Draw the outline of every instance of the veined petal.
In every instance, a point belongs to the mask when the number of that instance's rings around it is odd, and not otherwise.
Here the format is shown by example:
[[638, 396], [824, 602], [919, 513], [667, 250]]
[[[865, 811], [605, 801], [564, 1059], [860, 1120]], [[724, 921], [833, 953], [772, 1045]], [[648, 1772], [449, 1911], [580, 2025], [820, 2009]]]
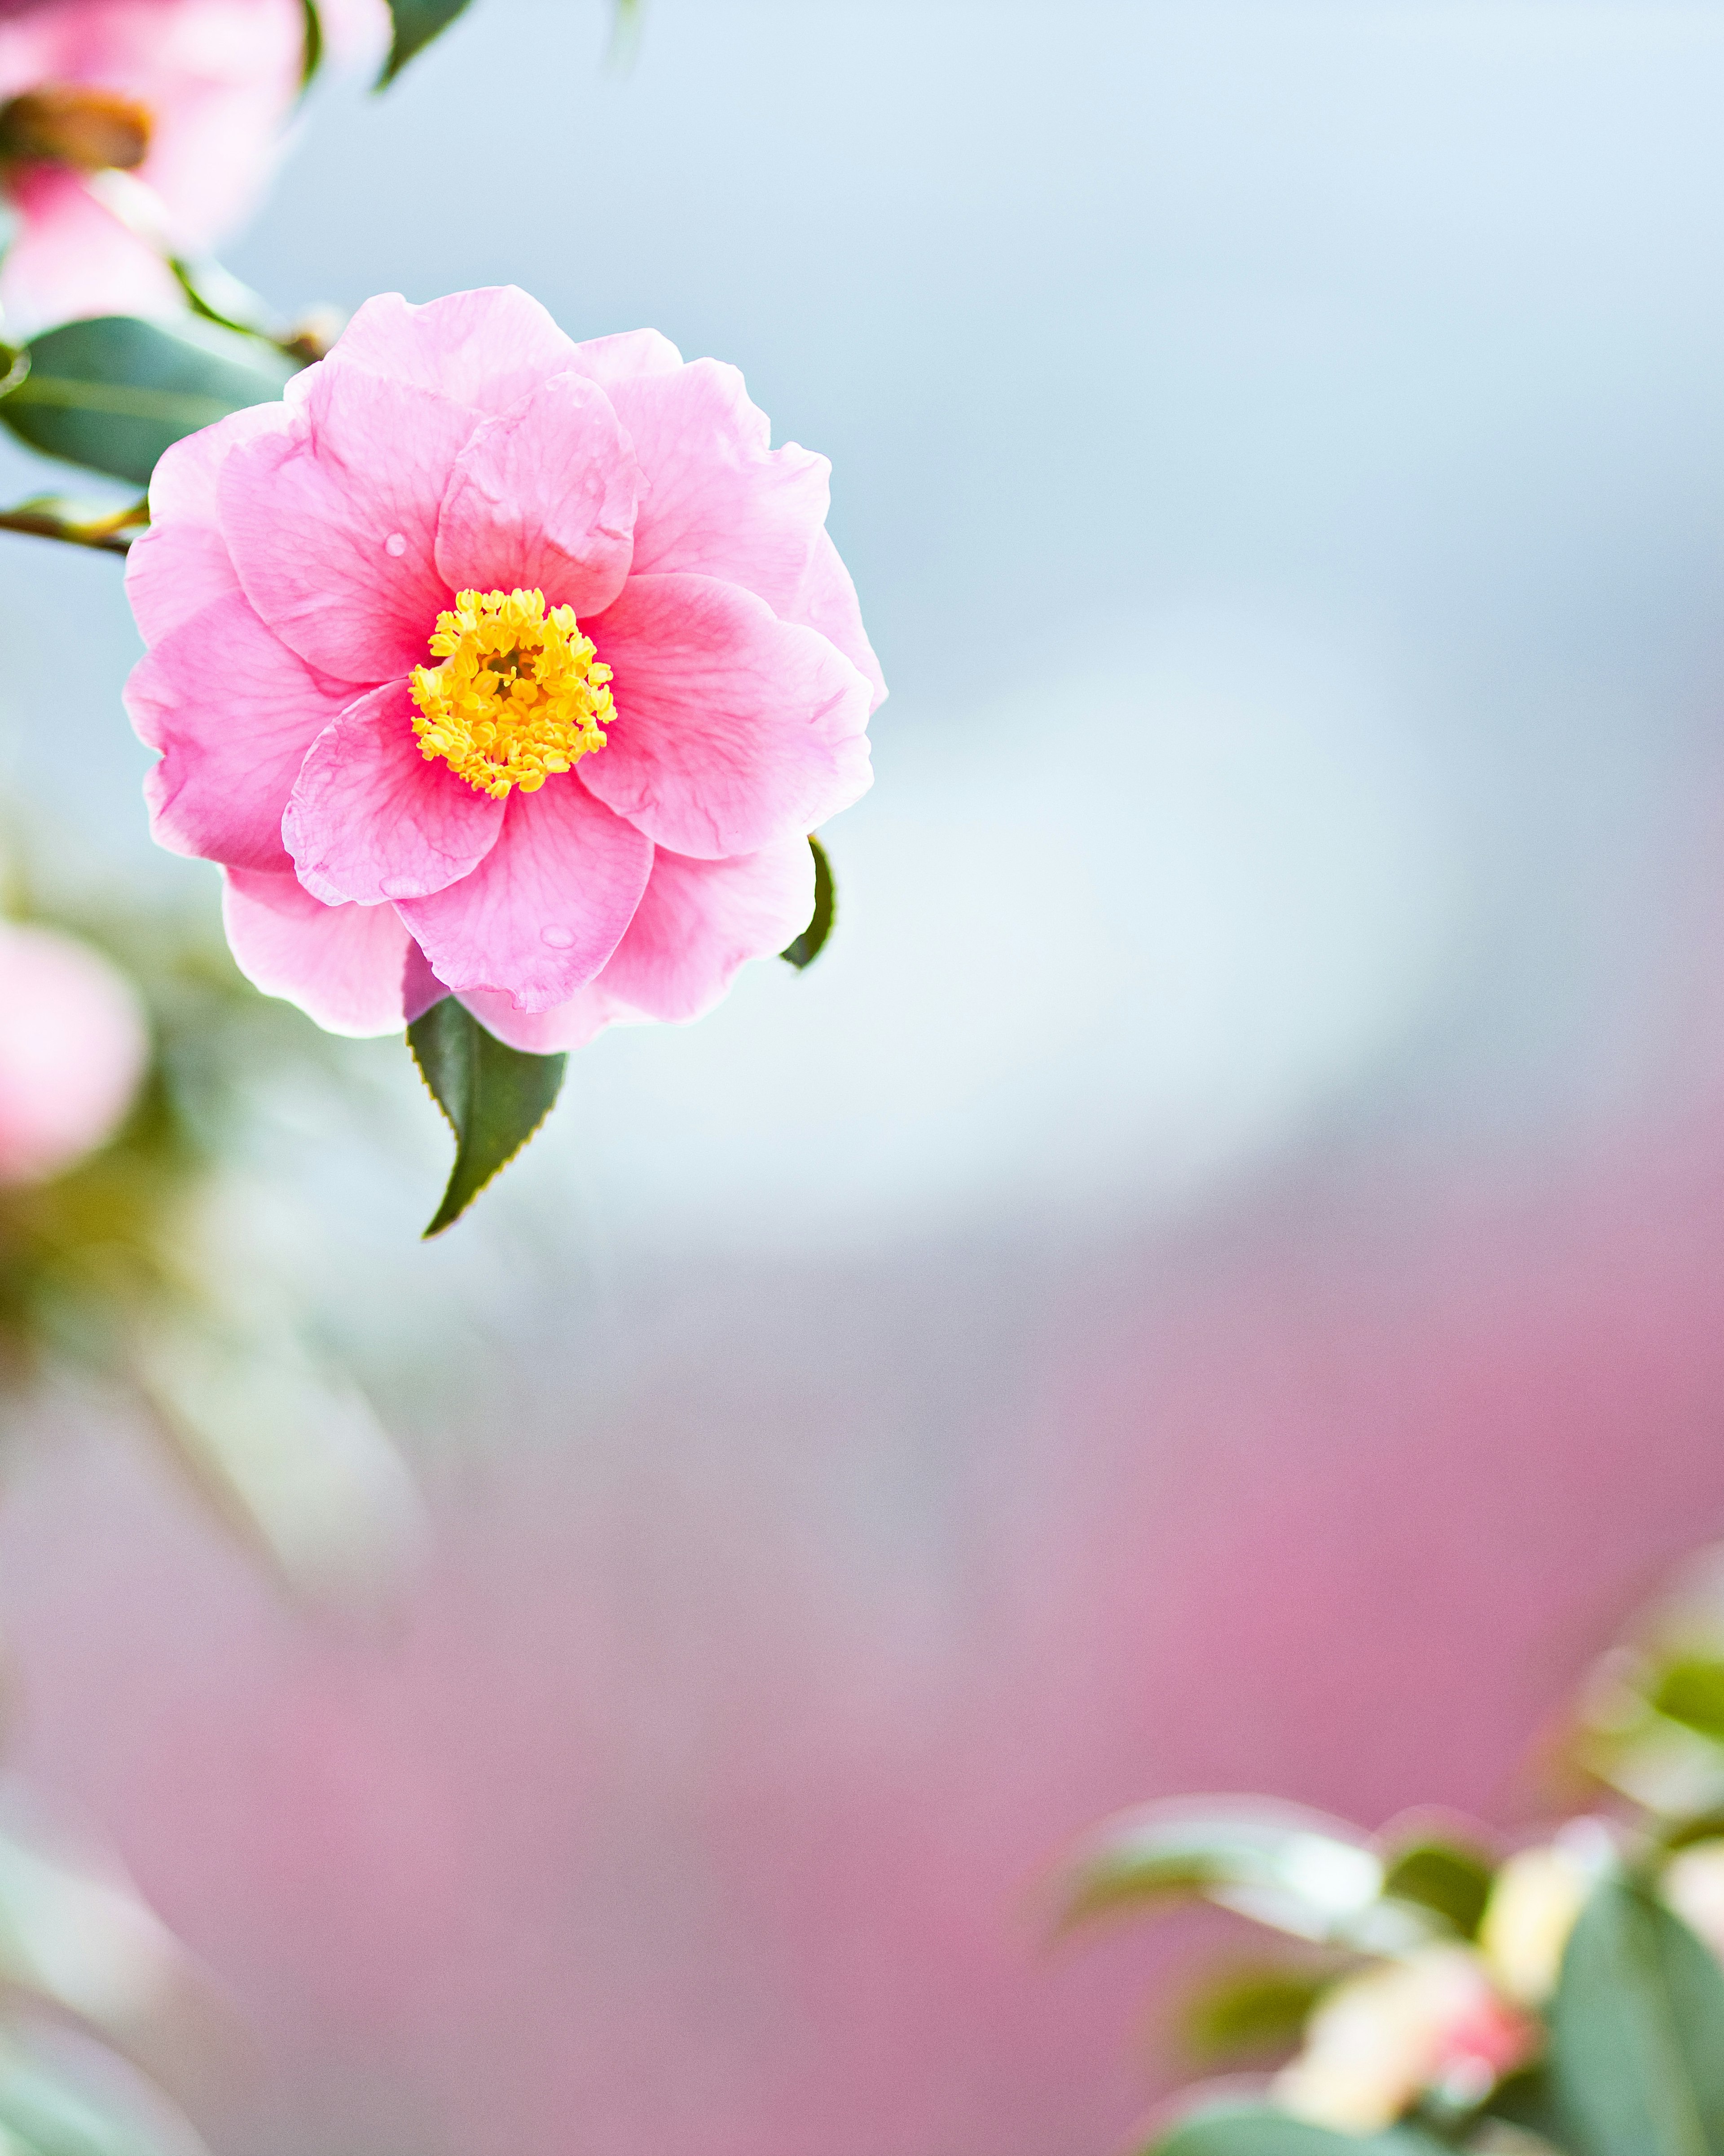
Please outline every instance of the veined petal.
[[434, 552], [443, 580], [454, 590], [541, 589], [549, 605], [570, 605], [581, 618], [611, 605], [628, 574], [641, 474], [628, 438], [603, 390], [581, 375], [567, 372], [552, 377], [505, 413], [482, 423], [458, 458], [441, 510]]
[[324, 362], [316, 370], [289, 429], [240, 445], [228, 456], [218, 480], [221, 521], [241, 583], [256, 609], [285, 642], [326, 673], [367, 685], [400, 676], [423, 660], [438, 614], [453, 596], [434, 563], [437, 519], [456, 459], [480, 422], [472, 408], [431, 391]]
[[803, 582], [791, 605], [781, 613], [783, 619], [809, 627], [829, 639], [870, 682], [870, 716], [888, 695], [880, 664], [864, 629], [854, 583], [829, 533], [823, 530], [818, 536]]
[[152, 644], [215, 598], [241, 589], [220, 525], [217, 497], [219, 471], [234, 449], [264, 434], [285, 431], [290, 421], [287, 408], [280, 402], [245, 408], [174, 444], [158, 459], [149, 486], [151, 526], [127, 550], [126, 588], [141, 634]]
[[393, 907], [324, 904], [306, 891], [290, 870], [276, 874], [229, 870], [224, 877], [223, 920], [228, 942], [242, 973], [261, 991], [292, 1001], [327, 1030], [357, 1037], [399, 1031], [444, 993]]
[[483, 863], [467, 877], [431, 896], [402, 902], [400, 911], [440, 979], [461, 993], [480, 988], [508, 994], [519, 1010], [534, 1012], [567, 1002], [596, 974], [615, 948], [639, 904], [652, 864], [653, 846], [636, 828], [613, 814], [566, 774], [559, 774], [533, 794], [511, 794], [501, 836]]
[[163, 753], [145, 781], [153, 836], [168, 850], [250, 869], [285, 869], [281, 818], [309, 747], [352, 698], [353, 686], [321, 676], [274, 635], [238, 590], [218, 598], [166, 635], [134, 668], [124, 690], [126, 707], [141, 738]]
[[613, 383], [640, 375], [667, 373], [680, 368], [685, 363], [676, 346], [654, 329], [642, 329], [585, 341], [577, 346], [577, 357], [565, 363], [608, 389]]
[[466, 990], [458, 998], [487, 1029], [507, 1045], [529, 1054], [546, 1055], [569, 1051], [585, 1045], [613, 1019], [615, 1008], [596, 983], [590, 983], [565, 1002], [541, 1011], [517, 1010], [511, 996], [483, 990]]
[[552, 375], [579, 367], [578, 348], [539, 302], [516, 286], [510, 285], [468, 290], [414, 306], [397, 293], [373, 296], [357, 311], [331, 352], [327, 362], [447, 396], [488, 415], [503, 413]]
[[859, 797], [871, 780], [865, 732], [870, 684], [831, 643], [811, 629], [780, 622], [764, 601], [736, 586], [698, 575], [631, 575], [617, 604], [586, 624], [601, 660], [613, 667], [615, 716], [607, 727], [608, 746], [581, 758], [576, 774], [589, 790], [664, 847], [705, 860], [752, 852], [793, 834], [805, 834]]
[[777, 953], [808, 923], [815, 897], [813, 855], [806, 837], [798, 835], [752, 855], [717, 860], [695, 860], [659, 848], [645, 892], [626, 933], [593, 987], [643, 1015], [668, 1022], [698, 1018], [722, 998], [738, 968], [747, 960]]
[[423, 758], [413, 728], [413, 703], [405, 681], [394, 681], [357, 698], [310, 743], [280, 824], [283, 839], [305, 888], [331, 903], [350, 900], [366, 904], [425, 896], [467, 875], [494, 847], [502, 827], [504, 803], [459, 779], [443, 761]]
[[771, 450], [769, 421], [748, 399], [741, 374], [734, 367], [705, 358], [671, 372], [640, 374], [612, 382], [608, 393], [631, 436], [649, 486], [635, 520], [634, 572], [686, 572], [720, 578], [756, 593], [785, 619], [808, 575], [829, 503], [829, 460], [793, 445]]

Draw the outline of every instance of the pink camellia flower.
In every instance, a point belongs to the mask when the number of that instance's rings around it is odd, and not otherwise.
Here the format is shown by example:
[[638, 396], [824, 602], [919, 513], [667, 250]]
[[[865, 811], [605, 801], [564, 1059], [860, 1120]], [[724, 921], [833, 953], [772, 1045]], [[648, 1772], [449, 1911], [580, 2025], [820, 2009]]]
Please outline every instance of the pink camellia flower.
[[689, 1019], [713, 1004], [742, 961], [781, 949], [813, 910], [809, 831], [870, 783], [866, 720], [885, 692], [848, 576], [826, 531], [828, 464], [794, 445], [777, 449], [734, 368], [680, 356], [650, 330], [576, 344], [524, 292], [505, 287], [411, 306], [396, 295], [369, 300], [326, 360], [295, 378], [284, 402], [239, 413], [168, 450], [151, 482], [151, 531], [131, 551], [126, 583], [148, 650], [128, 683], [127, 707], [141, 737], [162, 753], [146, 784], [157, 839], [223, 865], [228, 941], [248, 976], [339, 1032], [393, 1031], [452, 991], [501, 1040], [535, 1053], [576, 1046], [613, 1019]]
[[[180, 290], [162, 255], [207, 253], [246, 217], [271, 171], [300, 86], [305, 19], [302, 0], [0, 0], [0, 183], [17, 226], [0, 271], [6, 333], [14, 340], [62, 321], [108, 312], [160, 313], [182, 305]], [[320, 11], [330, 48], [355, 61], [377, 50], [387, 26], [382, 0], [330, 0]]]
[[69, 1167], [111, 1136], [130, 1108], [148, 1061], [147, 1036], [139, 999], [125, 977], [87, 944], [46, 927], [0, 923], [0, 1185], [38, 1183]]

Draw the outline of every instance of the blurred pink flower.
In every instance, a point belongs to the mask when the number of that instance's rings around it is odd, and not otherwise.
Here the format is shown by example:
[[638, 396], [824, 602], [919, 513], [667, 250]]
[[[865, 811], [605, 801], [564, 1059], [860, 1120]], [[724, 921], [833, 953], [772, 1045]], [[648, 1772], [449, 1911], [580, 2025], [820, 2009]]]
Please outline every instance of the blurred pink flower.
[[130, 1108], [148, 1062], [148, 1040], [138, 998], [124, 976], [89, 946], [59, 932], [39, 927], [0, 923], [0, 1185], [39, 1182], [69, 1167], [112, 1135]]
[[1422, 2091], [1434, 2089], [1467, 2105], [1481, 2101], [1497, 2079], [1528, 2061], [1538, 2034], [1532, 2019], [1497, 1989], [1480, 1958], [1459, 1944], [1429, 1946], [1342, 1980], [1325, 1994], [1311, 2019], [1301, 2054], [1276, 2077], [1275, 2101], [1306, 2121], [1349, 2133], [1370, 2133], [1393, 2123]]
[[[0, 177], [17, 227], [0, 270], [0, 297], [8, 336], [25, 336], [51, 323], [106, 312], [158, 313], [181, 306], [179, 287], [162, 259], [163, 252], [195, 255], [212, 249], [248, 215], [274, 166], [300, 87], [305, 28], [302, 0], [0, 0]], [[331, 54], [358, 61], [375, 54], [387, 28], [383, 0], [331, 0], [320, 10]]]
[[248, 976], [337, 1031], [393, 1031], [451, 989], [500, 1038], [536, 1052], [579, 1045], [613, 1019], [689, 1019], [714, 1003], [743, 960], [782, 948], [813, 908], [808, 829], [856, 798], [870, 783], [866, 720], [885, 692], [848, 576], [825, 530], [829, 465], [797, 446], [769, 449], [769, 428], [733, 367], [681, 357], [650, 330], [576, 345], [527, 295], [507, 287], [411, 306], [394, 295], [368, 301], [327, 359], [295, 378], [284, 403], [241, 412], [170, 449], [151, 483], [152, 529], [132, 550], [126, 583], [149, 650], [127, 685], [133, 723], [162, 756], [146, 783], [157, 839], [224, 865], [228, 940]]

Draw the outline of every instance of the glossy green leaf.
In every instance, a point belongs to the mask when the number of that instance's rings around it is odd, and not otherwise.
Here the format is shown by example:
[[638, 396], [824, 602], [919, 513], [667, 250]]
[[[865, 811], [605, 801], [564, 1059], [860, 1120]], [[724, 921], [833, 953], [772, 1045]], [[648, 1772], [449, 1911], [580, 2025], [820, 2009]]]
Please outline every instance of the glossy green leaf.
[[393, 81], [403, 68], [463, 12], [468, 0], [389, 0], [393, 33], [391, 50], [377, 87], [381, 90]]
[[[1204, 1897], [1301, 1938], [1337, 1942], [1405, 1944], [1423, 1929], [1416, 1918], [1379, 1905], [1383, 1867], [1371, 1848], [1288, 1808], [1239, 1808], [1206, 1815], [1157, 1807], [1108, 1823], [1080, 1848], [1056, 1881], [1060, 1922], [1065, 1927], [1121, 1908], [1147, 1906], [1193, 1896]], [[1376, 1935], [1385, 1917], [1398, 1935], [1393, 1939]]]
[[567, 1056], [530, 1055], [508, 1046], [485, 1030], [457, 999], [450, 996], [435, 1005], [408, 1028], [408, 1041], [421, 1073], [451, 1127], [456, 1140], [456, 1158], [440, 1205], [423, 1234], [428, 1239], [449, 1226], [537, 1130], [557, 1098], [563, 1081]]
[[39, 452], [139, 484], [147, 484], [158, 456], [172, 444], [235, 410], [275, 399], [295, 369], [294, 363], [259, 340], [237, 336], [192, 319], [173, 329], [126, 316], [109, 316], [67, 324], [31, 341], [28, 372], [0, 402], [0, 418], [15, 435]]
[[798, 969], [804, 968], [819, 955], [829, 936], [835, 920], [835, 886], [828, 856], [818, 839], [811, 835], [808, 841], [814, 861], [814, 907], [808, 926], [779, 954]]
[[1634, 1885], [1612, 1878], [1594, 1889], [1571, 1938], [1551, 2014], [1550, 2072], [1559, 2115], [1579, 2156], [1724, 2156], [1724, 1969], [1687, 1928]]
[[1405, 1847], [1390, 1857], [1383, 1886], [1384, 1895], [1422, 1907], [1442, 1918], [1463, 1938], [1475, 1938], [1490, 1893], [1494, 1873], [1493, 1861], [1476, 1851], [1448, 1842], [1431, 1840]]
[[1291, 2048], [1297, 2041], [1314, 2004], [1337, 1974], [1336, 1968], [1263, 1964], [1242, 1965], [1213, 1973], [1191, 1993], [1183, 2012], [1180, 2033], [1185, 2051], [1204, 2067]]
[[1364, 2137], [1339, 2133], [1301, 2121], [1266, 2106], [1227, 2104], [1208, 2108], [1189, 2116], [1150, 2146], [1145, 2156], [1441, 2156], [1445, 2144], [1414, 2127], [1398, 2127]]
[[1650, 1702], [1660, 1712], [1711, 1738], [1724, 1741], [1724, 1661], [1696, 1656], [1674, 1661], [1663, 1671]]

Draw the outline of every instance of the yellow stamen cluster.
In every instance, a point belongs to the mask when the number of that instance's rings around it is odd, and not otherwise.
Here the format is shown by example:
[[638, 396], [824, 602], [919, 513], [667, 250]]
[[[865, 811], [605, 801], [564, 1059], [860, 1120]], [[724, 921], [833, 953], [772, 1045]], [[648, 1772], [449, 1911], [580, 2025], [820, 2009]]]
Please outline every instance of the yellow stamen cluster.
[[410, 685], [418, 710], [413, 721], [425, 759], [444, 757], [458, 776], [494, 798], [536, 791], [552, 773], [568, 771], [579, 757], [605, 744], [604, 725], [614, 716], [608, 667], [596, 661], [593, 642], [580, 632], [574, 611], [566, 605], [547, 610], [541, 591], [459, 592], [454, 611], [440, 613], [428, 648], [441, 665], [415, 669]]

